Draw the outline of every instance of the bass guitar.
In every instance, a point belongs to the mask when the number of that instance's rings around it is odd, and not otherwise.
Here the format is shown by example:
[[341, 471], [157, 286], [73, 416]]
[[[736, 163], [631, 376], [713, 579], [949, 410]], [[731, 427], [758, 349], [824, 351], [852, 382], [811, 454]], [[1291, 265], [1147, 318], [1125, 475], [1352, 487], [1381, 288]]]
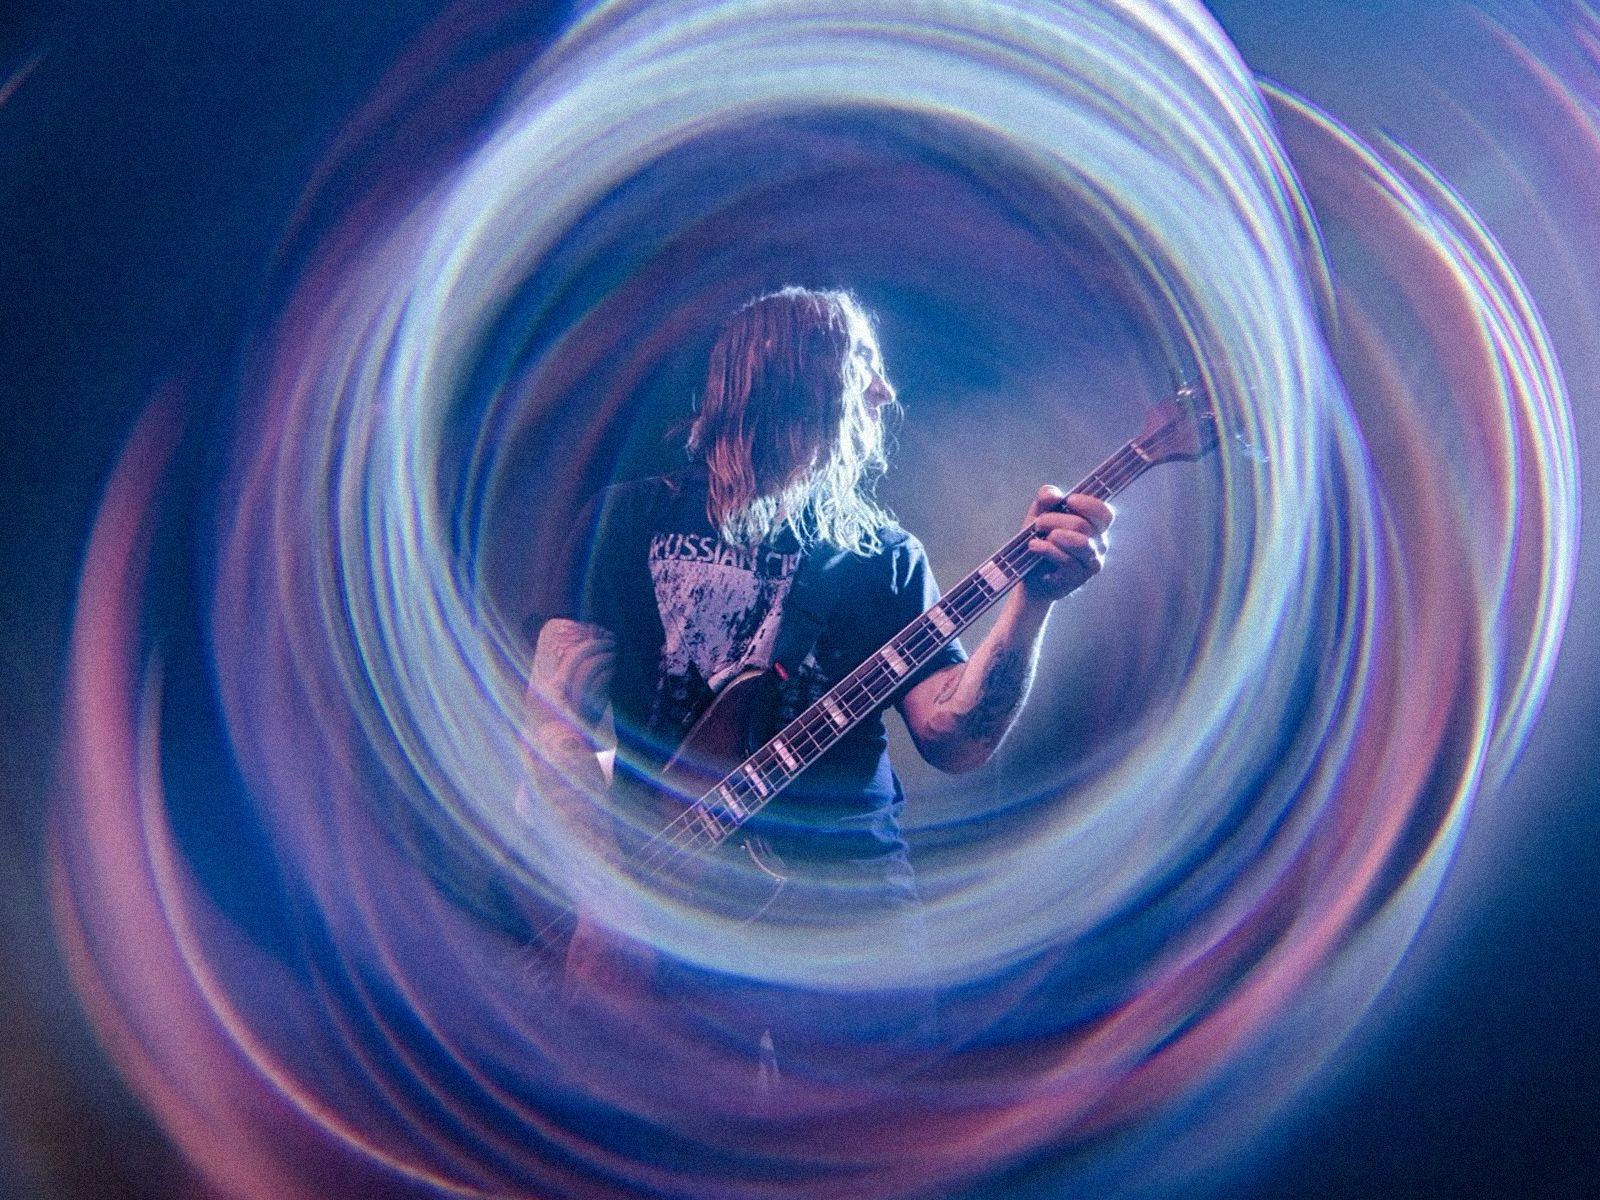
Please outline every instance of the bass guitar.
[[[890, 703], [906, 680], [969, 627], [1044, 560], [1028, 546], [1032, 530], [1026, 527], [955, 585], [947, 593], [772, 736], [752, 746], [752, 730], [763, 728], [762, 717], [771, 703], [771, 669], [749, 668], [729, 679], [651, 786], [677, 813], [631, 857], [640, 875], [698, 874], [709, 857], [731, 843], [740, 847], [740, 858], [758, 866], [764, 894], [754, 911], [766, 908], [784, 884], [781, 865], [760, 850], [757, 840], [740, 837], [748, 822], [861, 721]], [[1198, 460], [1217, 444], [1216, 419], [1202, 390], [1187, 384], [1150, 413], [1139, 432], [1068, 491], [1110, 500], [1158, 463]]]

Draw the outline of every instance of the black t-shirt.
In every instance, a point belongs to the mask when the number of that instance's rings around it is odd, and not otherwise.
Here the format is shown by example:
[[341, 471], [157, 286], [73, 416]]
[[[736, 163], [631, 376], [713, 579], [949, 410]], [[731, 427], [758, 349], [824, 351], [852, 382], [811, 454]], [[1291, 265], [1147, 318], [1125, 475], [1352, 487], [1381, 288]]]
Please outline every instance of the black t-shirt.
[[[655, 768], [666, 762], [724, 682], [744, 666], [769, 666], [782, 611], [800, 556], [794, 544], [777, 540], [753, 549], [728, 546], [708, 523], [704, 468], [607, 487], [582, 510], [562, 563], [536, 607], [540, 617], [563, 616], [605, 627], [617, 638], [617, 661], [611, 698], [621, 760]], [[904, 854], [897, 817], [904, 795], [889, 762], [883, 716], [863, 720], [750, 823], [789, 855], [859, 859]], [[800, 713], [940, 596], [921, 543], [893, 524], [880, 531], [881, 551], [869, 556], [846, 556], [839, 569], [835, 604], [814, 650], [778, 689], [779, 725]], [[958, 640], [942, 650], [905, 685], [967, 657]]]

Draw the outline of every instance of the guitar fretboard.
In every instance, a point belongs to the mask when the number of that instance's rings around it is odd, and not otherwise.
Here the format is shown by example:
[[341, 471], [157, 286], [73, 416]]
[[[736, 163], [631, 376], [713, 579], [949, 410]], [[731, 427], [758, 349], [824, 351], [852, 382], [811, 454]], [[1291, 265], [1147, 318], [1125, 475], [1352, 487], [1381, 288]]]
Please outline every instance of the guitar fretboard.
[[[649, 866], [653, 850], [663, 854], [711, 849], [745, 823], [860, 722], [888, 703], [907, 680], [984, 614], [1044, 558], [1028, 547], [1034, 530], [1026, 527], [858, 666], [676, 818], [653, 841], [640, 865]], [[1109, 500], [1154, 464], [1136, 437], [1110, 456], [1070, 491]]]

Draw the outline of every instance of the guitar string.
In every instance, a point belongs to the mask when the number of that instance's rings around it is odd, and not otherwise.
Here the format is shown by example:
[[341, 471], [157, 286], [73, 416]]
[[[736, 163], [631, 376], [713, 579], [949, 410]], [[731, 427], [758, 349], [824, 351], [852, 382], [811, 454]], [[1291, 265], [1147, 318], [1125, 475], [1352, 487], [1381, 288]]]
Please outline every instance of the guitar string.
[[[909, 670], [897, 674], [888, 668], [882, 657], [882, 648], [829, 694], [840, 693], [851, 718], [860, 719], [885, 698], [877, 692], [880, 685], [899, 684], [904, 677], [924, 665], [928, 656], [956, 637], [990, 603], [1033, 567], [1023, 564], [1027, 559], [1041, 557], [1026, 547], [1032, 536], [1032, 529], [1023, 531], [955, 587], [935, 607], [956, 618], [950, 633], [941, 633], [924, 612], [885, 645], [907, 660]], [[791, 749], [799, 738], [810, 740], [814, 748], [825, 740], [816, 733], [819, 726], [830, 732], [836, 726], [825, 718], [819, 704], [815, 704], [775, 737]], [[1100, 472], [1115, 468], [1129, 477], [1093, 489], [1109, 495], [1126, 485], [1145, 463], [1125, 464], [1115, 462], [1129, 451], [1126, 447], [1073, 490], [1090, 493], [1091, 483]], [[1008, 581], [999, 592], [985, 581], [979, 585], [985, 566], [999, 565]], [[860, 714], [854, 712], [858, 696], [842, 696], [848, 690], [863, 692], [869, 703]]]
[[[912, 649], [912, 637], [928, 632], [928, 613], [923, 613], [827, 694], [843, 698], [846, 691], [857, 687], [869, 701], [860, 714], [852, 712], [856, 699], [845, 699], [848, 721], [842, 728], [826, 718], [819, 701], [768, 742], [781, 741], [791, 750], [802, 737], [812, 743], [812, 749], [828, 744], [826, 738], [837, 728], [840, 736], [884, 700], [872, 690], [882, 684], [895, 684], [925, 663], [913, 661], [908, 671], [898, 675], [888, 669], [881, 656], [884, 647], [908, 652], [913, 660], [932, 653], [958, 635], [1000, 592], [976, 590], [984, 566], [1003, 565], [1008, 579], [1001, 592], [1008, 589], [1033, 566], [1021, 568], [1009, 561], [1012, 554], [1020, 553], [1022, 561], [1035, 554], [1025, 549], [1032, 530], [1024, 530], [955, 586], [937, 606], [947, 613], [956, 607], [954, 598], [968, 591], [978, 605], [970, 615], [957, 612], [957, 627], [946, 635], [933, 630], [931, 643]], [[1110, 498], [1155, 462], [1134, 438], [1094, 469], [1072, 491]], [[772, 782], [765, 770], [775, 765], [770, 754], [762, 764], [755, 762], [768, 747], [764, 747], [702, 797], [702, 801], [725, 788], [740, 789], [743, 767], [759, 764], [764, 782]], [[1178, 422], [1167, 422], [1148, 435], [1155, 442], [1167, 437]], [[788, 769], [791, 779], [811, 764], [807, 762]], [[867, 679], [875, 671], [888, 671], [868, 687]]]
[[[1032, 566], [1018, 570], [1020, 563], [1011, 561], [1015, 554], [1025, 558], [1035, 553], [1025, 549], [1032, 530], [1024, 531], [954, 587], [935, 607], [956, 617], [955, 626], [949, 634], [940, 633], [924, 612], [885, 645], [911, 660], [911, 671], [925, 664], [923, 659], [951, 640], [998, 595], [985, 583], [981, 592], [976, 585], [985, 566], [1001, 565], [1008, 578], [1005, 590]], [[813, 728], [801, 728], [801, 723], [831, 731], [836, 726], [825, 717], [819, 701], [774, 738], [792, 746], [796, 737], [806, 737], [815, 745], [821, 742]], [[1124, 486], [1144, 463], [1124, 464], [1116, 462], [1130, 451], [1131, 443], [1090, 476], [1074, 491], [1090, 492], [1090, 483], [1100, 472], [1115, 469], [1129, 478], [1093, 489], [1109, 495]], [[832, 689], [828, 696], [838, 695], [852, 711], [857, 697], [844, 698], [843, 693], [862, 684], [868, 674], [886, 669], [879, 651]], [[857, 720], [883, 699], [868, 688], [860, 688], [871, 702], [862, 714], [848, 713]], [[903, 676], [891, 673], [873, 683], [898, 683]], [[963, 611], [967, 601], [975, 602], [972, 612]]]
[[[951, 589], [936, 607], [955, 617], [951, 633], [942, 635], [923, 612], [826, 694], [842, 703], [846, 722], [842, 727], [827, 717], [820, 700], [664, 827], [641, 852], [634, 866], [653, 874], [665, 855], [715, 847], [764, 806], [856, 724], [869, 716], [905, 677], [915, 672], [1022, 578], [1043, 555], [1026, 548], [1034, 530], [1025, 529]], [[1108, 499], [1134, 480], [1151, 463], [1132, 440], [1087, 475], [1073, 491]], [[707, 803], [711, 798], [731, 794], [745, 814], [727, 829]], [[795, 752], [797, 766], [784, 769], [788, 778], [767, 775], [770, 768], [777, 765], [773, 741]], [[886, 647], [908, 660], [905, 672], [896, 675], [881, 655]], [[996, 589], [981, 574], [989, 566], [999, 566], [1008, 582]], [[768, 791], [761, 795], [749, 771], [758, 771]], [[713, 835], [702, 822], [708, 818], [720, 831]], [[799, 749], [801, 739], [810, 743], [810, 749]], [[854, 710], [861, 699], [866, 701], [859, 713]]]
[[[1032, 568], [1027, 559], [1043, 557], [1026, 548], [1033, 530], [1024, 530], [956, 586], [937, 606], [956, 616], [950, 634], [940, 633], [924, 612], [828, 693], [842, 701], [847, 722], [842, 726], [827, 718], [819, 701], [676, 818], [657, 836], [673, 846], [686, 850], [715, 847], [813, 763], [835, 741], [877, 707], [907, 675], [912, 674]], [[1131, 441], [1072, 490], [1107, 498], [1126, 486], [1150, 464]], [[721, 835], [712, 835], [701, 815], [711, 798], [731, 794], [746, 812], [726, 829], [714, 811], [706, 813]], [[998, 590], [981, 578], [984, 568], [999, 565], [1008, 581]], [[883, 648], [891, 648], [908, 661], [906, 670], [896, 674], [882, 657]], [[776, 741], [795, 754], [796, 766], [785, 768], [771, 747]], [[769, 789], [763, 796], [749, 775], [754, 769]], [[768, 774], [772, 767], [780, 767], [787, 776]], [[859, 713], [855, 707], [865, 699]]]

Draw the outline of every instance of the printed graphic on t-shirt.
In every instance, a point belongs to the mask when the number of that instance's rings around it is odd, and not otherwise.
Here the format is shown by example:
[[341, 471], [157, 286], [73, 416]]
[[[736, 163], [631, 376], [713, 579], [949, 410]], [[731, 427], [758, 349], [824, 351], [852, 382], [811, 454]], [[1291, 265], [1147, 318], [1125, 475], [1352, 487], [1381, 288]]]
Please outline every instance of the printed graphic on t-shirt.
[[765, 548], [730, 547], [714, 536], [660, 532], [652, 537], [647, 558], [664, 635], [660, 666], [661, 682], [651, 725], [684, 728], [703, 712], [717, 688], [744, 666], [769, 666], [784, 601], [800, 557]]

